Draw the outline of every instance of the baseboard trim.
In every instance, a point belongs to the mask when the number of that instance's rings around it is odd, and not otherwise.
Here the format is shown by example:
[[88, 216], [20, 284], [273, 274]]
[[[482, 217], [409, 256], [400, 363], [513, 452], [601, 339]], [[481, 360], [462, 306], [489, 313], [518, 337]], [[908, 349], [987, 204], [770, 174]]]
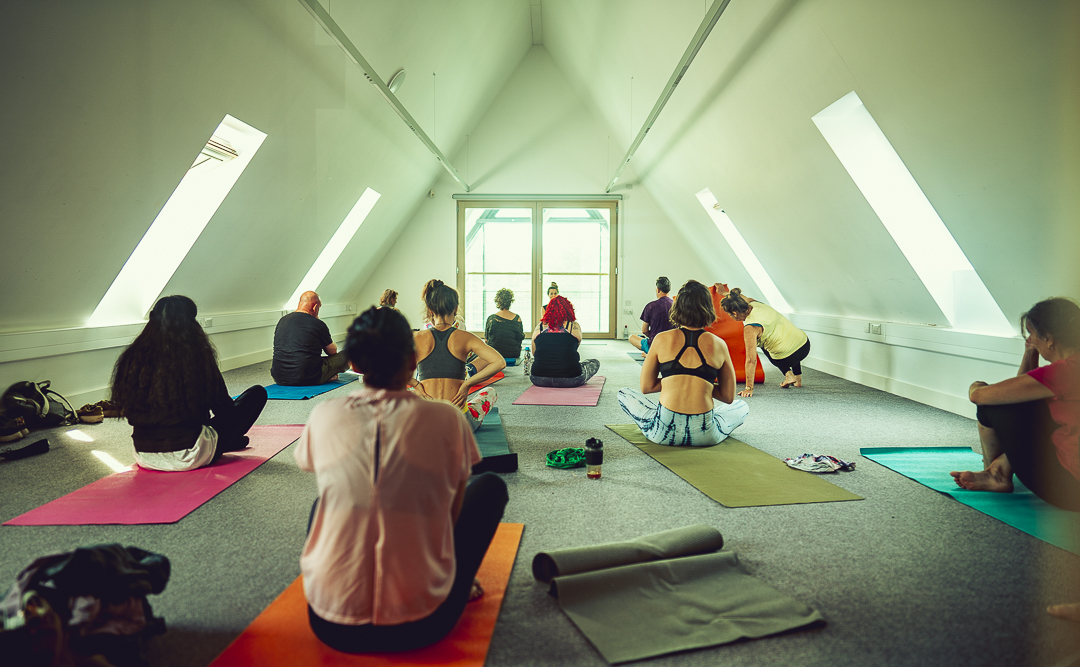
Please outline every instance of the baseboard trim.
[[966, 417], [975, 419], [975, 406], [964, 397], [960, 397], [853, 368], [811, 356], [806, 358], [802, 363], [811, 368], [876, 389], [890, 393]]

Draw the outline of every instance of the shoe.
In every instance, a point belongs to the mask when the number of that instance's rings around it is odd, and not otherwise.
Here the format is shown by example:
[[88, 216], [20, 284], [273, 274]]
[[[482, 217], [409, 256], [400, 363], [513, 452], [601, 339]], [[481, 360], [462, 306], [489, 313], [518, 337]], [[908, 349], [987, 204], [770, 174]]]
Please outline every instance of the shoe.
[[103, 412], [103, 416], [107, 418], [119, 418], [121, 409], [119, 404], [109, 400], [102, 400], [95, 404], [97, 406], [101, 408]]
[[86, 404], [76, 411], [79, 420], [83, 423], [91, 424], [104, 422], [104, 412], [101, 406], [97, 404]]
[[9, 442], [20, 439], [26, 436], [29, 432], [22, 417], [18, 417], [4, 421], [0, 426], [0, 442]]

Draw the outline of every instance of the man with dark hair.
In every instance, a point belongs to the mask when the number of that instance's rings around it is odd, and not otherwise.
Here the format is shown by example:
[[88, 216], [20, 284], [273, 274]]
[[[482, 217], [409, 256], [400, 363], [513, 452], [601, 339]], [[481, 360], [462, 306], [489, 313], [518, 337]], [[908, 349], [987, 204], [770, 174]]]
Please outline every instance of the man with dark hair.
[[673, 301], [668, 295], [671, 288], [670, 280], [666, 277], [662, 276], [657, 279], [655, 286], [657, 299], [647, 304], [643, 310], [640, 317], [642, 323], [641, 334], [632, 334], [629, 339], [634, 347], [642, 351], [642, 357], [646, 356], [653, 338], [658, 334], [673, 328], [669, 316]]
[[[287, 386], [312, 386], [326, 383], [337, 378], [337, 374], [347, 368], [348, 360], [344, 351], [339, 352], [333, 341], [327, 324], [317, 317], [322, 303], [315, 291], [307, 291], [301, 295], [297, 310], [281, 318], [276, 327], [274, 337], [274, 347], [271, 374], [277, 384]], [[321, 356], [325, 350], [327, 356]]]

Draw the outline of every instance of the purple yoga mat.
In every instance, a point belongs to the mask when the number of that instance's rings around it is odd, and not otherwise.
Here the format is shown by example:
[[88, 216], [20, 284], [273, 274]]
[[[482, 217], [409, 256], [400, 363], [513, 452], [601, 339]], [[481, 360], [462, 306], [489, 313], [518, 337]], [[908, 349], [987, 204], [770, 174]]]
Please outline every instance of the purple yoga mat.
[[2, 525], [126, 525], [175, 523], [253, 470], [297, 439], [303, 429], [302, 425], [253, 426], [247, 433], [251, 443], [247, 449], [224, 454], [216, 465], [185, 472], [162, 472], [143, 469], [136, 466], [131, 470], [110, 475], [6, 522]]
[[602, 389], [607, 379], [603, 376], [594, 376], [583, 386], [572, 388], [555, 388], [531, 386], [512, 404], [519, 405], [587, 406], [596, 406]]

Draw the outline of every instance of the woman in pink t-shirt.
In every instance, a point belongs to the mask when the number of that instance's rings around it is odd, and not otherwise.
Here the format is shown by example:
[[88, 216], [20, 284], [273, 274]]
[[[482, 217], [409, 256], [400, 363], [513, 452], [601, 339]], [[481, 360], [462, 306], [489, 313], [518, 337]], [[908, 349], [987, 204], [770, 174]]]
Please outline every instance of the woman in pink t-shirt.
[[[1052, 298], [1038, 303], [1021, 317], [1021, 326], [1027, 333], [1024, 356], [1017, 376], [995, 384], [975, 381], [969, 389], [969, 399], [978, 406], [979, 433], [983, 449], [985, 470], [979, 472], [955, 471], [951, 473], [958, 485], [966, 489], [1009, 493], [1013, 490], [1013, 475], [1042, 499], [1065, 510], [1080, 511], [1080, 306], [1067, 298]], [[1050, 362], [1047, 366], [1039, 366], [1039, 356]]]
[[481, 592], [474, 578], [502, 516], [508, 497], [505, 483], [496, 474], [484, 473], [467, 485], [472, 466], [481, 459], [472, 432], [460, 411], [448, 402], [426, 400], [405, 389], [417, 365], [413, 334], [404, 316], [389, 308], [372, 308], [360, 315], [350, 327], [345, 348], [354, 371], [364, 374], [364, 387], [348, 396], [322, 402], [312, 412], [295, 451], [300, 469], [316, 472], [319, 490], [301, 560], [310, 624], [318, 639], [337, 650], [353, 653], [412, 650], [438, 642], [455, 626], [471, 596]]

